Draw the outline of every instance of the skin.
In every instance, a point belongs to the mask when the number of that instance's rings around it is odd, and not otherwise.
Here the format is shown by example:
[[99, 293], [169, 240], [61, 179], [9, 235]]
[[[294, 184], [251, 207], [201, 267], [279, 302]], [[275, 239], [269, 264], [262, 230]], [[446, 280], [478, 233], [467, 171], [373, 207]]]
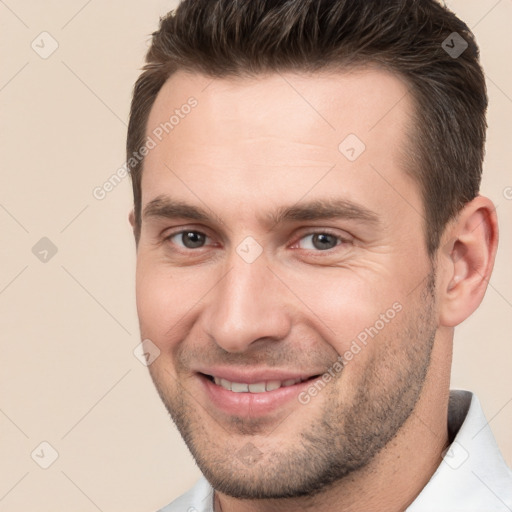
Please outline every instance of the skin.
[[[158, 95], [148, 121], [148, 135], [193, 95], [198, 105], [146, 156], [142, 181], [142, 209], [156, 197], [164, 194], [210, 211], [210, 221], [143, 217], [137, 249], [137, 305], [142, 339], [150, 339], [161, 351], [149, 368], [155, 386], [205, 476], [216, 489], [217, 510], [242, 512], [314, 510], [335, 511], [405, 510], [433, 475], [448, 444], [447, 411], [454, 327], [470, 315], [482, 301], [495, 259], [498, 233], [494, 206], [490, 200], [478, 195], [445, 229], [438, 252], [431, 262], [425, 247], [423, 207], [418, 186], [403, 169], [414, 104], [403, 81], [383, 70], [365, 69], [308, 75], [297, 73], [275, 74], [254, 78], [214, 79], [179, 71], [168, 80]], [[254, 416], [246, 408], [229, 415], [219, 409], [207, 398], [196, 369], [216, 364], [240, 368], [276, 368], [318, 375], [328, 370], [366, 327], [371, 326], [395, 303], [401, 304], [401, 310], [307, 405], [293, 400], [263, 416]], [[348, 199], [376, 213], [377, 225], [353, 219], [294, 221], [268, 226], [261, 218], [277, 207], [336, 198]], [[367, 149], [352, 163], [337, 148], [348, 134], [357, 134]], [[248, 264], [236, 250], [239, 244], [250, 235], [264, 250], [256, 260]], [[180, 234], [165, 240], [182, 229], [206, 234], [203, 244], [190, 249]], [[323, 230], [340, 237], [326, 251], [310, 236]], [[238, 455], [249, 446], [259, 455], [249, 464]], [[135, 229], [133, 210], [128, 218]]]

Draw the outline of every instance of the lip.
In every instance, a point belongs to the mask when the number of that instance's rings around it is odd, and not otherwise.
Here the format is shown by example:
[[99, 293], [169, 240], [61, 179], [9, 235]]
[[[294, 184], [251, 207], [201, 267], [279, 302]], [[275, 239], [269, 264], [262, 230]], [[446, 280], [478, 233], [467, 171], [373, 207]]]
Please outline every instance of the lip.
[[231, 382], [237, 382], [251, 384], [267, 381], [275, 380], [284, 381], [292, 379], [297, 380], [297, 379], [306, 380], [316, 375], [320, 375], [324, 373], [325, 369], [314, 372], [301, 372], [272, 369], [257, 369], [251, 368], [243, 369], [239, 369], [231, 367], [226, 367], [216, 366], [218, 367], [201, 368], [195, 369], [196, 372], [207, 375], [225, 379]]
[[[213, 407], [231, 416], [248, 417], [262, 417], [270, 414], [289, 404], [295, 400], [297, 406], [301, 405], [298, 399], [299, 394], [313, 384], [316, 379], [309, 379], [290, 386], [282, 387], [278, 389], [261, 393], [241, 392], [239, 393], [227, 390], [211, 381], [207, 374], [197, 373], [202, 388]], [[255, 383], [267, 380], [285, 380], [293, 378], [300, 378], [300, 376], [289, 374], [265, 372], [264, 375], [254, 375], [241, 377], [239, 373], [235, 378], [230, 372], [231, 378], [220, 374], [214, 375], [235, 382]]]

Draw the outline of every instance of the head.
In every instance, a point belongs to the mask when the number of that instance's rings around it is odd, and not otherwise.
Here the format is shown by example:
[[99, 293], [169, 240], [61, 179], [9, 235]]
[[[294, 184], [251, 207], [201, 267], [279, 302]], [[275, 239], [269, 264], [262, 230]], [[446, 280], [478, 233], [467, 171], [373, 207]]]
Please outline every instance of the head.
[[[142, 339], [149, 339], [161, 352], [149, 367], [155, 386], [204, 474], [218, 490], [240, 498], [289, 498], [314, 494], [375, 462], [401, 432], [414, 429], [413, 414], [448, 391], [452, 330], [480, 304], [494, 259], [497, 237], [495, 214], [491, 202], [479, 194], [485, 138], [487, 97], [476, 44], [466, 24], [434, 0], [354, 1], [272, 1], [188, 0], [161, 20], [134, 91], [127, 139], [127, 155], [133, 181], [134, 209], [130, 216], [137, 246], [137, 303]], [[457, 58], [443, 48], [443, 41], [457, 32], [468, 46]], [[248, 386], [245, 392], [226, 391], [219, 378]], [[303, 382], [268, 391], [284, 380]]]

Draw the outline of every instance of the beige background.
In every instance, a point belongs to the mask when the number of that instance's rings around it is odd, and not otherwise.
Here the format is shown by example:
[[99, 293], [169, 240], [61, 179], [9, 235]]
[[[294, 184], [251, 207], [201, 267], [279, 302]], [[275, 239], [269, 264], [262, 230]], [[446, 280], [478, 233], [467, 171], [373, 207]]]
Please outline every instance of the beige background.
[[[134, 295], [135, 249], [127, 217], [132, 201], [130, 179], [126, 178], [102, 200], [93, 198], [92, 189], [103, 184], [124, 162], [125, 133], [132, 86], [139, 71], [150, 33], [157, 28], [158, 18], [174, 6], [176, 2], [109, 0], [38, 1], [0, 0], [1, 31], [0, 121], [2, 142], [0, 204], [1, 245], [0, 288], [1, 336], [0, 410], [0, 511], [153, 512], [193, 485], [199, 473], [154, 390], [146, 368], [132, 354], [139, 341]], [[505, 198], [507, 187], [512, 187], [511, 164], [512, 103], [511, 40], [512, 0], [454, 0], [447, 3], [473, 28], [480, 44], [490, 97], [488, 154], [482, 191], [497, 204], [501, 230], [500, 252], [485, 300], [479, 311], [457, 329], [452, 386], [476, 391], [506, 460], [512, 466], [512, 386], [510, 329], [512, 312], [511, 231], [512, 200]], [[50, 238], [58, 252], [44, 264], [31, 250], [42, 237]], [[51, 49], [52, 40], [40, 32], [47, 31], [60, 46], [45, 60], [31, 48], [32, 40], [40, 53]], [[38, 446], [46, 440], [60, 455], [47, 470], [36, 464], [50, 461], [51, 449]]]

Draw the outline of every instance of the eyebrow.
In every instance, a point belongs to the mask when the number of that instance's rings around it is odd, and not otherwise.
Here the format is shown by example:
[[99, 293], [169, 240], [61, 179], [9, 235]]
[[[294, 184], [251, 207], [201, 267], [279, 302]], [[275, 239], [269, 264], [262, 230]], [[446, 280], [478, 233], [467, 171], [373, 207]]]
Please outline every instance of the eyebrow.
[[[296, 221], [311, 221], [333, 219], [344, 219], [360, 221], [368, 224], [379, 225], [379, 216], [374, 212], [363, 206], [348, 200], [339, 198], [324, 198], [287, 206], [282, 206], [259, 217], [260, 222], [265, 225], [273, 226], [287, 222]], [[142, 216], [144, 220], [151, 218], [159, 218], [172, 219], [179, 218], [205, 222], [212, 221], [212, 216], [208, 214], [207, 210], [161, 194], [149, 202], [145, 207]]]

